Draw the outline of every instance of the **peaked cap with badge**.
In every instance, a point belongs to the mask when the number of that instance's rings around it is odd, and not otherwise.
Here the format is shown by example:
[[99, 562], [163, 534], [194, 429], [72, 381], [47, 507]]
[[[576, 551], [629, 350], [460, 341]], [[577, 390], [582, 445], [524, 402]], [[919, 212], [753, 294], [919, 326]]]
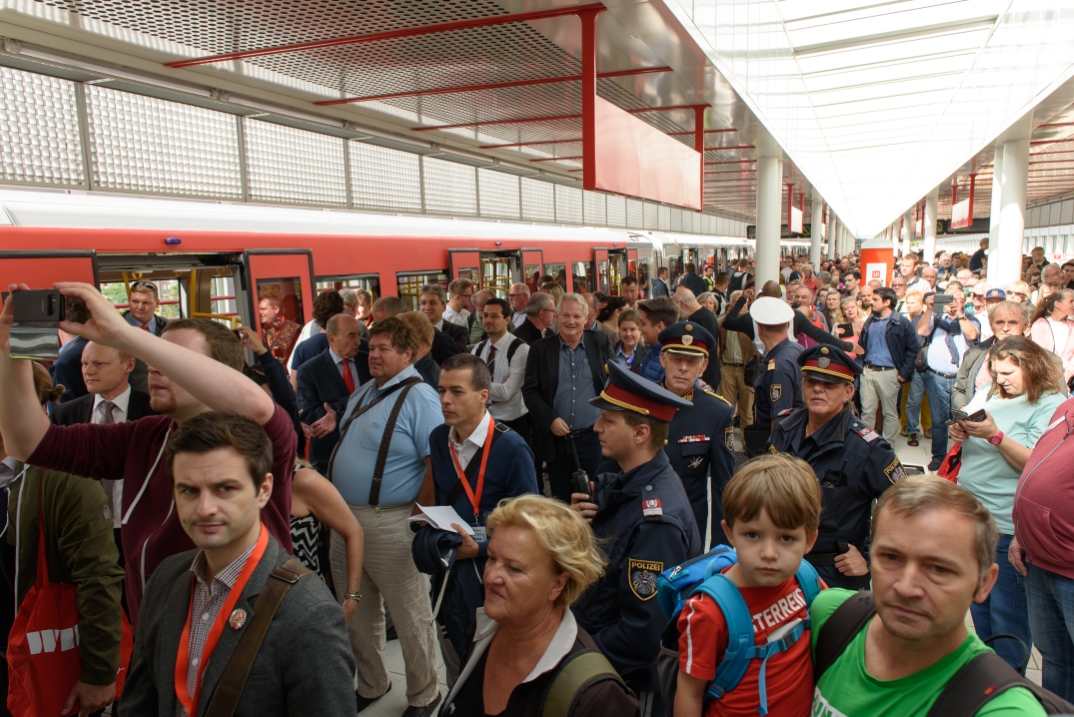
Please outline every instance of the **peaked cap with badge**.
[[689, 408], [691, 403], [660, 386], [636, 374], [617, 362], [606, 363], [605, 369], [609, 374], [609, 382], [600, 395], [589, 400], [591, 404], [603, 410], [622, 411], [630, 411], [665, 422], [670, 422], [678, 409]]
[[714, 351], [716, 346], [716, 340], [711, 333], [700, 324], [692, 321], [684, 321], [673, 324], [661, 331], [658, 337], [658, 341], [662, 347], [661, 351], [671, 353], [709, 358], [710, 351]]
[[863, 371], [861, 365], [840, 348], [824, 345], [818, 345], [803, 350], [798, 356], [796, 360], [801, 369], [803, 375], [822, 382], [834, 384], [841, 383], [852, 383]]

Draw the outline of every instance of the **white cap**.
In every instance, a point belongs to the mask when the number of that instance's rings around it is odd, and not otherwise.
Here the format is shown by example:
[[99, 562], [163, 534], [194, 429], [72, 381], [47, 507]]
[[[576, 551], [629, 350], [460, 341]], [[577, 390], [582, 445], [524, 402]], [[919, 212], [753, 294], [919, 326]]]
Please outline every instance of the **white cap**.
[[983, 296], [989, 290], [992, 288], [988, 283], [984, 282], [980, 282], [972, 286], [972, 294], [979, 295]]
[[790, 323], [794, 317], [794, 311], [790, 306], [780, 299], [772, 297], [762, 297], [755, 300], [751, 306], [750, 311], [751, 318], [759, 324], [774, 326]]

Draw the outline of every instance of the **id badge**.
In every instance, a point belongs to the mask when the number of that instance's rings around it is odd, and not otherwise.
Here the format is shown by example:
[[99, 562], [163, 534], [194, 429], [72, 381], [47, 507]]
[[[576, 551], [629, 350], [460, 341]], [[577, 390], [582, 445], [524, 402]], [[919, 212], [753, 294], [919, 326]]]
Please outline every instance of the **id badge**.
[[480, 543], [487, 542], [486, 530], [485, 526], [473, 526], [474, 533], [473, 538], [476, 542]]

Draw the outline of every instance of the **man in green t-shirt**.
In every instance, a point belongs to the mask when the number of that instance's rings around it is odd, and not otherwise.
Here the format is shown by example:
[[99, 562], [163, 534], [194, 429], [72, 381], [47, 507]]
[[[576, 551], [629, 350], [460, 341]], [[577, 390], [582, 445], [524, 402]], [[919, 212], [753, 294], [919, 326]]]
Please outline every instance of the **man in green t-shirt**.
[[[924, 717], [950, 679], [971, 658], [989, 649], [964, 623], [971, 602], [982, 603], [994, 585], [999, 570], [994, 561], [997, 530], [990, 513], [966, 490], [932, 475], [903, 480], [887, 490], [877, 501], [871, 527], [872, 583], [876, 614], [821, 676], [815, 688], [812, 717]], [[1029, 690], [1017, 686], [999, 695], [977, 712], [978, 716], [1036, 717], [1046, 712]], [[815, 657], [817, 641], [829, 617], [854, 592], [834, 589], [821, 592], [811, 605], [812, 639]]]

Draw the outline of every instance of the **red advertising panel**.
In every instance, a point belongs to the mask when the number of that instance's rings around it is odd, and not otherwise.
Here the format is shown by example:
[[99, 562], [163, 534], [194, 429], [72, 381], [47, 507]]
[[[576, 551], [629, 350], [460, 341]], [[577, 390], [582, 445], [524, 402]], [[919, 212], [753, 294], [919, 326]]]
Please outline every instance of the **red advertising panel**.
[[597, 189], [698, 210], [702, 209], [701, 178], [702, 154], [606, 101], [598, 97], [595, 100], [595, 163], [596, 185], [586, 189]]

